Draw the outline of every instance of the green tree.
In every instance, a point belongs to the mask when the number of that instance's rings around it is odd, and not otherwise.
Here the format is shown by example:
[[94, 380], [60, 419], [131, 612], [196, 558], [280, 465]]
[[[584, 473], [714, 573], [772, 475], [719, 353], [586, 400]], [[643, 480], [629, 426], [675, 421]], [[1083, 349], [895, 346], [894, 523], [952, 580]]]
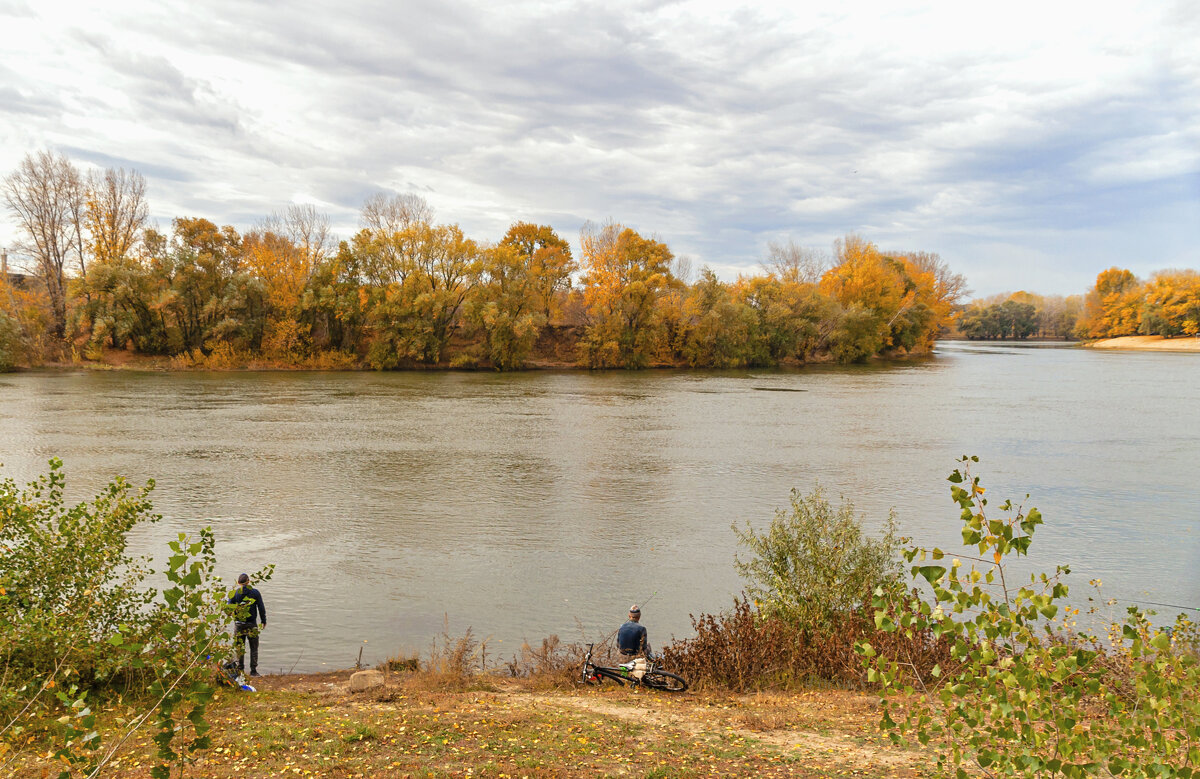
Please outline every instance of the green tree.
[[415, 233], [415, 247], [411, 265], [401, 280], [374, 291], [368, 314], [368, 324], [372, 332], [372, 342], [367, 357], [376, 369], [396, 368], [407, 360], [431, 365], [439, 362], [466, 297], [478, 282], [482, 264], [478, 245], [466, 237], [457, 225], [432, 226], [422, 225], [404, 231]]
[[0, 308], [0, 372], [12, 371], [17, 365], [24, 350], [24, 340], [19, 321]]
[[[127, 534], [136, 524], [158, 521], [148, 498], [154, 482], [137, 491], [121, 478], [114, 481], [90, 502], [68, 507], [64, 501], [65, 481], [61, 460], [52, 459], [49, 471], [22, 489], [10, 478], [0, 483], [0, 589], [7, 595], [0, 604], [4, 617], [0, 631], [0, 653], [12, 679], [31, 679], [51, 673], [57, 666], [70, 671], [70, 677], [88, 686], [109, 678], [123, 668], [122, 662], [97, 643], [97, 638], [114, 634], [120, 624], [145, 625], [145, 611], [156, 593], [142, 585], [149, 572], [148, 560], [127, 554]], [[8, 694], [20, 687], [5, 687]]]
[[352, 243], [342, 241], [334, 254], [318, 263], [299, 300], [299, 318], [308, 328], [314, 342], [323, 347], [348, 352], [357, 352], [363, 342], [368, 295], [360, 283], [362, 259]]
[[820, 293], [815, 284], [790, 280], [770, 275], [738, 279], [733, 288], [734, 297], [751, 308], [757, 321], [751, 332], [750, 365], [771, 366], [792, 359], [807, 361], [826, 345], [838, 307], [836, 302]]
[[466, 305], [466, 318], [474, 331], [482, 337], [488, 358], [497, 370], [512, 370], [522, 368], [532, 352], [539, 333], [547, 320], [543, 308], [545, 301], [532, 254], [524, 254], [511, 245], [502, 244], [483, 252], [482, 281]]
[[97, 347], [105, 343], [114, 348], [130, 347], [142, 353], [165, 353], [169, 347], [166, 324], [161, 310], [154, 306], [163, 291], [162, 284], [140, 258], [119, 256], [93, 262], [88, 277], [81, 283], [88, 301], [83, 304], [83, 312], [91, 323], [91, 344]]
[[732, 368], [746, 366], [752, 359], [751, 346], [758, 320], [753, 309], [744, 303], [735, 300], [729, 286], [720, 281], [710, 269], [704, 268], [687, 298], [687, 310], [690, 316], [681, 351], [688, 364], [694, 367]]
[[880, 352], [884, 345], [878, 314], [854, 302], [839, 313], [835, 320], [836, 324], [828, 339], [830, 353], [838, 362], [845, 363], [863, 362]]
[[257, 349], [261, 344], [269, 311], [266, 289], [262, 283], [243, 268], [241, 238], [232, 226], [218, 227], [209, 220], [197, 218], [175, 219], [172, 239], [168, 242], [151, 232], [146, 238], [151, 271], [163, 283], [164, 291], [154, 305], [164, 316], [172, 353], [196, 349], [208, 353], [221, 342], [242, 349]]

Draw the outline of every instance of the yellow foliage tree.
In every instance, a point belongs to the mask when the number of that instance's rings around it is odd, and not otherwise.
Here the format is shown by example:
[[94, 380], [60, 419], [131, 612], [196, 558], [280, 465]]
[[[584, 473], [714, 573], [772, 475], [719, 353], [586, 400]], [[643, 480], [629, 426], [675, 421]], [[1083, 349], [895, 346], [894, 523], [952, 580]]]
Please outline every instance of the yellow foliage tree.
[[121, 169], [108, 169], [90, 176], [85, 207], [85, 218], [88, 237], [87, 246], [95, 264], [122, 260], [129, 256], [139, 241], [148, 216], [148, 205], [145, 199], [145, 180], [138, 172]]
[[514, 250], [524, 263], [523, 281], [529, 295], [534, 297], [541, 313], [547, 322], [553, 318], [558, 296], [571, 288], [571, 275], [577, 268], [568, 243], [557, 235], [549, 226], [518, 222], [511, 225], [500, 245]]
[[581, 234], [581, 248], [585, 275], [582, 281], [584, 303], [587, 319], [587, 331], [581, 343], [581, 357], [587, 366], [595, 368], [614, 367], [637, 368], [648, 365], [658, 346], [661, 330], [657, 308], [659, 297], [674, 281], [670, 270], [673, 254], [664, 243], [643, 237], [633, 230], [616, 223], [609, 223], [602, 226], [587, 225]]
[[1084, 338], [1109, 338], [1137, 334], [1139, 327], [1143, 296], [1142, 284], [1130, 271], [1113, 267], [1100, 273], [1093, 288], [1085, 297], [1084, 312], [1077, 325], [1077, 333]]
[[1145, 286], [1139, 329], [1141, 333], [1168, 336], [1200, 336], [1200, 274], [1193, 270], [1159, 272]]

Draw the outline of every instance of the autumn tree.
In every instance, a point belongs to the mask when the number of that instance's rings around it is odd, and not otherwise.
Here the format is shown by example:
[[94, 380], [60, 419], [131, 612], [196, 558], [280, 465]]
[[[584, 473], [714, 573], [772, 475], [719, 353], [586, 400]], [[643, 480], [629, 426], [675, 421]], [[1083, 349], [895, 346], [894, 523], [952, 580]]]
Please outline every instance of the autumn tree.
[[1168, 337], [1200, 335], [1200, 274], [1193, 270], [1179, 270], [1157, 272], [1145, 286], [1142, 309], [1139, 316], [1139, 332], [1145, 334], [1160, 335]]
[[855, 236], [850, 236], [836, 244], [838, 262], [823, 275], [820, 284], [821, 291], [838, 302], [843, 308], [842, 321], [830, 336], [830, 347], [838, 361], [851, 362], [863, 360], [892, 345], [891, 324], [915, 303], [916, 295], [908, 290], [896, 262], [884, 257], [873, 244]]
[[270, 310], [263, 343], [264, 352], [276, 358], [295, 359], [309, 346], [309, 324], [300, 320], [300, 301], [318, 267], [330, 254], [332, 240], [328, 217], [320, 213], [312, 205], [293, 205], [284, 211], [274, 213], [242, 238], [242, 258], [245, 268], [263, 284]]
[[955, 302], [964, 293], [965, 281], [951, 272], [934, 253], [883, 254], [873, 244], [851, 235], [836, 245], [838, 263], [821, 278], [820, 290], [838, 301], [844, 309], [843, 326], [836, 328], [830, 337], [830, 347], [840, 361], [858, 361], [884, 350], [923, 351], [931, 348], [941, 328], [949, 323]]
[[1100, 273], [1092, 290], [1085, 297], [1084, 312], [1077, 325], [1077, 334], [1083, 338], [1105, 338], [1132, 335], [1138, 332], [1142, 297], [1141, 283], [1130, 271], [1113, 267]]
[[361, 231], [354, 239], [356, 250], [362, 261], [362, 271], [366, 281], [379, 288], [392, 283], [403, 284], [409, 273], [413, 270], [423, 233], [433, 225], [433, 210], [423, 198], [414, 194], [380, 194], [368, 199], [364, 204], [360, 216]]
[[551, 319], [557, 296], [571, 287], [571, 275], [577, 268], [572, 256], [569, 244], [559, 236], [550, 226], [519, 222], [510, 226], [500, 245], [514, 249], [527, 267], [528, 291], [535, 299], [542, 315], [548, 323]]
[[928, 277], [926, 293], [931, 306], [935, 307], [939, 324], [945, 323], [954, 306], [970, 292], [966, 278], [960, 274], [954, 273], [947, 263], [936, 253], [918, 251], [893, 253], [893, 255], [902, 259], [909, 266], [911, 275], [916, 276], [924, 274]]
[[283, 235], [269, 230], [260, 229], [245, 234], [242, 241], [242, 256], [247, 272], [261, 282], [269, 311], [263, 342], [263, 351], [269, 356], [279, 358], [297, 358], [307, 344], [307, 333], [297, 317], [300, 298], [309, 280], [312, 270], [307, 253]]
[[[408, 247], [401, 259], [405, 267], [404, 275], [375, 291], [367, 319], [373, 333], [368, 359], [375, 368], [395, 368], [407, 360], [433, 365], [439, 362], [450, 336], [450, 329], [459, 313], [467, 295], [477, 282], [481, 268], [480, 249], [474, 241], [466, 237], [457, 225], [440, 225], [416, 224], [395, 235]], [[377, 247], [369, 238], [362, 247], [372, 253]]]
[[241, 349], [257, 349], [261, 344], [267, 316], [267, 297], [263, 283], [242, 268], [242, 238], [232, 226], [219, 227], [204, 218], [177, 218], [173, 224], [173, 235], [169, 242], [150, 236], [152, 270], [163, 282], [165, 290], [157, 305], [170, 325], [171, 352], [199, 349], [207, 354], [223, 341]]
[[82, 233], [86, 190], [82, 176], [65, 155], [42, 151], [35, 155], [27, 154], [14, 172], [3, 180], [3, 193], [7, 206], [26, 238], [20, 247], [34, 258], [38, 276], [46, 288], [52, 312], [52, 335], [60, 339], [65, 336], [67, 319], [66, 266], [72, 258], [78, 262], [81, 275], [87, 275]]
[[773, 241], [768, 243], [766, 257], [761, 264], [767, 273], [786, 283], [798, 283], [817, 284], [830, 265], [829, 258], [822, 252], [799, 244], [790, 239], [782, 243]]
[[95, 172], [88, 179], [86, 206], [87, 247], [91, 254], [94, 263], [104, 263], [129, 257], [140, 239], [148, 218], [148, 204], [145, 198], [145, 179], [136, 171], [109, 168], [103, 171]]
[[581, 233], [582, 265], [585, 275], [581, 280], [588, 327], [581, 343], [581, 356], [584, 363], [593, 368], [621, 367], [638, 368], [648, 365], [657, 347], [660, 333], [657, 305], [660, 294], [674, 282], [670, 269], [673, 255], [664, 243], [643, 237], [633, 230], [613, 222], [599, 226], [588, 223]]
[[465, 317], [475, 335], [483, 341], [483, 349], [488, 359], [497, 370], [513, 370], [523, 367], [531, 354], [540, 332], [546, 323], [544, 289], [533, 252], [526, 254], [512, 244], [501, 243], [482, 252], [480, 283], [465, 306]]
[[775, 366], [787, 360], [805, 361], [815, 356], [818, 351], [826, 346], [838, 317], [838, 304], [820, 292], [815, 284], [782, 278], [774, 273], [764, 276], [740, 277], [733, 287], [734, 298], [749, 307], [755, 318], [750, 347], [749, 365]]
[[0, 372], [11, 370], [21, 363], [37, 363], [44, 351], [45, 341], [50, 325], [44, 290], [16, 288], [5, 273], [0, 277]]

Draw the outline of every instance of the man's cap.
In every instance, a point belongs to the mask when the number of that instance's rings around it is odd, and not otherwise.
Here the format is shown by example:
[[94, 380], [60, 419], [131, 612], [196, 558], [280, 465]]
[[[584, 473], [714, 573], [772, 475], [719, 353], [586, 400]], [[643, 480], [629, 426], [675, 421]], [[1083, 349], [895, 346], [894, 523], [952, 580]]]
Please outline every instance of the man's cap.
[[641, 614], [640, 609], [638, 605], [635, 604], [630, 607], [629, 612], [631, 614]]

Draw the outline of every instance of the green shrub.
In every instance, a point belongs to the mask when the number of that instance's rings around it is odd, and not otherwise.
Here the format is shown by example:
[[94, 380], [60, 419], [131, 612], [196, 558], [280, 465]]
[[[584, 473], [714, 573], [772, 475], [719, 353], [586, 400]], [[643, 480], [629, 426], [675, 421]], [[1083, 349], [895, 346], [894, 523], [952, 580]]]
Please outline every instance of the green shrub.
[[136, 490], [121, 478], [114, 481], [90, 502], [68, 507], [64, 504], [65, 477], [61, 460], [52, 459], [49, 471], [22, 489], [10, 478], [0, 482], [0, 661], [9, 671], [0, 702], [0, 714], [13, 710], [16, 681], [29, 681], [61, 668], [75, 682], [89, 688], [126, 669], [125, 659], [103, 641], [122, 625], [144, 626], [156, 592], [143, 586], [149, 571], [147, 559], [129, 556], [126, 546], [127, 532], [140, 523], [157, 521], [148, 497], [154, 482]]
[[844, 500], [835, 510], [818, 486], [810, 495], [803, 495], [797, 490], [791, 491], [791, 511], [778, 510], [768, 528], [759, 533], [748, 525], [744, 531], [733, 526], [739, 542], [753, 555], [745, 560], [738, 558], [735, 562], [738, 573], [748, 581], [747, 593], [763, 615], [804, 624], [818, 623], [857, 610], [868, 601], [874, 588], [898, 577], [900, 542], [896, 536], [894, 514], [890, 512], [881, 537], [875, 538], [863, 534], [861, 517], [856, 516], [852, 503]]
[[[61, 461], [53, 458], [48, 472], [21, 489], [9, 478], [0, 483], [0, 668], [0, 774], [53, 719], [61, 742], [54, 754], [68, 768], [59, 776], [94, 775], [115, 755], [116, 746], [104, 748], [93, 710], [118, 695], [143, 706], [141, 715], [118, 721], [117, 746], [153, 718], [159, 762], [151, 776], [165, 779], [209, 745], [205, 710], [212, 695], [214, 670], [231, 649], [225, 632], [230, 619], [229, 595], [216, 575], [215, 537], [207, 527], [194, 536], [182, 534], [170, 544], [164, 572], [167, 587], [160, 593], [146, 584], [150, 560], [127, 554], [127, 534], [140, 523], [158, 521], [149, 499], [153, 481], [137, 491], [118, 477], [92, 500], [69, 508], [64, 501], [65, 478]], [[254, 575], [257, 582], [270, 579], [270, 567]], [[187, 734], [191, 736], [181, 748], [177, 739]]]

